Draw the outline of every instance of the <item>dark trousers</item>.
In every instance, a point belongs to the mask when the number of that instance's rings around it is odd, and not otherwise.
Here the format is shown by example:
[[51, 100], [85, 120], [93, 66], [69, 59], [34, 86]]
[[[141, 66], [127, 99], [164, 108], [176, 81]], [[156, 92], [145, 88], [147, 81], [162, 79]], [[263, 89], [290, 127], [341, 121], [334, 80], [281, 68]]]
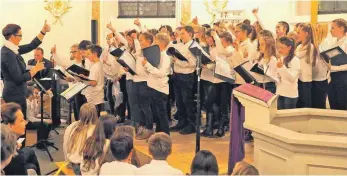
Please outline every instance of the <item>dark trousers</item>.
[[41, 122], [28, 122], [28, 124], [26, 126], [26, 130], [37, 130], [37, 139], [39, 140], [43, 140], [41, 139], [47, 140], [49, 136], [49, 133], [51, 129], [51, 125], [44, 122], [43, 123], [42, 125]]
[[6, 175], [27, 175], [27, 169], [33, 169], [36, 171], [37, 175], [41, 175], [40, 166], [36, 155], [34, 150], [30, 148], [26, 147], [23, 148], [19, 150], [17, 155], [13, 157], [10, 163], [4, 169]]
[[205, 95], [204, 104], [206, 111], [210, 113], [213, 112], [213, 105], [216, 104], [220, 107], [220, 110], [221, 114], [226, 115], [227, 115], [229, 111], [228, 102], [230, 101], [231, 93], [231, 86], [230, 84], [225, 82], [216, 84], [206, 81], [205, 81], [203, 85], [204, 85], [204, 89]]
[[281, 96], [279, 96], [278, 99], [278, 110], [287, 109], [295, 109], [297, 104], [298, 98], [292, 98]]
[[163, 132], [168, 134], [169, 135], [170, 135], [169, 128], [169, 126], [167, 114], [167, 109], [166, 104], [168, 100], [167, 99], [167, 95], [154, 89], [150, 88], [151, 100], [151, 105], [153, 113], [153, 114], [156, 118], [156, 122], [155, 120], [156, 126], [156, 132]]
[[85, 97], [85, 96], [80, 93], [76, 94], [73, 100], [73, 109], [76, 122], [77, 121], [79, 120], [79, 114], [81, 106], [87, 102], [86, 98]]
[[99, 118], [101, 115], [101, 111], [104, 111], [104, 103], [96, 105], [95, 104], [97, 111]]
[[128, 113], [128, 117], [130, 113], [131, 115], [131, 121], [135, 122], [140, 123], [140, 120], [135, 118], [134, 111], [134, 105], [136, 101], [135, 98], [136, 97], [134, 91], [134, 84], [132, 80], [127, 80], [126, 83], [126, 87], [128, 102], [127, 101]]
[[336, 81], [332, 79], [330, 83], [329, 84], [329, 93], [328, 91], [329, 98], [330, 109], [341, 110], [347, 110], [347, 80], [340, 81]]
[[[124, 74], [119, 81], [120, 86], [120, 90], [123, 94], [123, 101], [119, 106], [117, 109], [117, 116], [118, 114], [121, 118], [121, 119], [125, 117], [125, 113], [127, 108], [128, 102], [127, 85], [126, 77]], [[131, 114], [129, 109], [129, 105], [128, 107], [128, 119], [131, 119]]]
[[195, 121], [195, 117], [194, 113], [196, 108], [195, 107], [193, 91], [194, 84], [195, 80], [194, 81], [195, 76], [194, 73], [188, 74], [184, 74], [174, 73], [173, 77], [174, 85], [175, 97], [177, 108], [177, 110], [178, 120], [182, 122], [183, 123], [189, 123], [194, 125], [196, 123]]
[[169, 95], [167, 97], [167, 116], [169, 121], [171, 121], [171, 108], [173, 103], [175, 103], [175, 98], [174, 91], [173, 82], [172, 75], [167, 76], [169, 77], [169, 82], [168, 80], [169, 88]]
[[297, 103], [297, 108], [311, 108], [312, 106], [312, 101], [311, 103], [312, 97], [311, 99], [312, 92], [311, 94], [312, 86], [312, 82], [303, 82], [299, 80], [298, 82], [298, 86], [299, 96]]
[[322, 81], [313, 81], [312, 84], [312, 104], [312, 108], [326, 109], [326, 101], [328, 89], [328, 81], [326, 80]]
[[106, 87], [106, 95], [105, 93], [107, 100], [107, 101], [109, 105], [110, 109], [110, 113], [114, 115], [115, 115], [115, 109], [114, 107], [115, 103], [113, 99], [113, 95], [112, 91], [113, 85], [113, 81], [109, 80], [107, 80]]
[[153, 115], [150, 104], [151, 95], [150, 94], [150, 90], [146, 82], [134, 82], [134, 83], [135, 102], [133, 106], [134, 110], [133, 112], [134, 112], [133, 116], [140, 122], [140, 124], [144, 126], [148, 129], [152, 130], [153, 128]]
[[274, 82], [270, 82], [266, 83], [262, 83], [259, 85], [262, 89], [263, 88], [265, 87], [265, 91], [266, 90], [274, 94], [276, 94], [276, 86]]

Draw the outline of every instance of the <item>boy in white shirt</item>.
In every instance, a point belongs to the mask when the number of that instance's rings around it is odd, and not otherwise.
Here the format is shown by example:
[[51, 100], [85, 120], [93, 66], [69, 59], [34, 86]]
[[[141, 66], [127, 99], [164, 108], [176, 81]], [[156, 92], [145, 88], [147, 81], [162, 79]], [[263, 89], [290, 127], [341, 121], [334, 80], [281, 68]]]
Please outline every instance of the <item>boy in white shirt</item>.
[[110, 147], [112, 154], [116, 160], [111, 162], [106, 163], [101, 166], [99, 175], [135, 175], [137, 171], [137, 168], [133, 165], [129, 164], [129, 162], [132, 156], [133, 148], [133, 138], [130, 136], [124, 133], [122, 133], [122, 134], [118, 136], [112, 137], [110, 143]]
[[97, 108], [97, 110], [100, 117], [100, 112], [103, 111], [104, 106], [104, 73], [102, 68], [102, 64], [100, 60], [101, 52], [102, 54], [102, 49], [100, 46], [96, 45], [91, 45], [87, 47], [86, 55], [89, 61], [92, 63], [90, 69], [90, 73], [88, 77], [89, 81], [84, 82], [89, 85], [87, 88], [82, 91], [82, 94], [84, 94], [86, 98], [88, 103], [90, 103], [94, 104]]
[[137, 170], [136, 174], [139, 175], [184, 175], [183, 172], [169, 165], [167, 161], [167, 157], [171, 154], [172, 150], [172, 142], [170, 138], [171, 137], [164, 133], [156, 133], [149, 138], [148, 144], [149, 148], [149, 152], [153, 159], [150, 163], [143, 166]]

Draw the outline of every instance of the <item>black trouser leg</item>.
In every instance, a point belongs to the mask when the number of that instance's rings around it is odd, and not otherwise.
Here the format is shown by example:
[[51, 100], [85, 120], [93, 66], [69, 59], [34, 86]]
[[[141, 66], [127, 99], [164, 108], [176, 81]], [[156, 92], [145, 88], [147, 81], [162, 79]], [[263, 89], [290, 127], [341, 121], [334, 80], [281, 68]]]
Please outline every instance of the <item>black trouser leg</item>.
[[[150, 92], [146, 82], [137, 82], [139, 83], [135, 83], [136, 87], [137, 97], [136, 101], [137, 107], [135, 104], [136, 114], [137, 118], [141, 118], [139, 120], [144, 122], [144, 124], [144, 125], [147, 129], [152, 130], [153, 128], [153, 114], [150, 105]], [[139, 123], [142, 124], [143, 124], [143, 123]]]
[[312, 84], [312, 108], [315, 108], [326, 109], [326, 101], [328, 89], [328, 81], [326, 80], [322, 81], [313, 81]]
[[80, 93], [79, 93], [75, 95], [74, 100], [74, 110], [75, 120], [78, 121], [79, 119], [79, 114], [81, 106], [85, 103], [86, 103], [86, 101], [84, 95], [83, 95]]
[[329, 84], [329, 99], [330, 107], [331, 109], [342, 110], [347, 110], [347, 81], [343, 82], [344, 81], [338, 81], [332, 80]]
[[166, 105], [167, 99], [167, 95], [163, 93], [156, 90], [150, 88], [151, 96], [151, 102], [153, 109], [153, 115], [154, 113], [157, 118], [156, 121], [156, 132], [163, 132], [168, 134], [169, 135], [170, 135], [169, 128], [167, 113]]
[[312, 86], [312, 82], [301, 82], [299, 79], [298, 84], [299, 96], [297, 104], [297, 108], [311, 108], [312, 106], [312, 101], [311, 103], [312, 97], [311, 99], [312, 92], [311, 94]]
[[187, 117], [186, 111], [186, 107], [184, 105], [183, 99], [183, 95], [181, 94], [183, 86], [182, 88], [181, 85], [180, 80], [178, 80], [177, 76], [174, 76], [174, 91], [177, 110], [176, 115], [177, 118], [180, 123], [187, 123], [186, 115]]
[[[118, 109], [118, 114], [120, 117], [120, 118], [125, 120], [125, 114], [128, 102], [127, 84], [126, 78], [125, 74], [124, 77], [123, 75], [119, 81], [120, 87], [120, 89], [123, 94], [123, 101], [119, 106], [117, 109]], [[130, 113], [131, 115], [129, 108], [128, 111], [128, 119], [131, 119]]]
[[113, 83], [111, 80], [107, 80], [107, 88], [106, 95], [107, 99], [110, 109], [111, 113], [110, 111], [111, 114], [115, 114], [115, 109], [114, 107], [115, 103], [113, 99], [113, 95], [112, 91]]
[[194, 78], [195, 78], [194, 73], [190, 74], [176, 74], [178, 75], [177, 84], [181, 87], [180, 90], [180, 95], [182, 99], [183, 105], [185, 107], [185, 111], [186, 117], [184, 117], [189, 123], [190, 124], [195, 125], [196, 123], [195, 119], [196, 119], [194, 112], [195, 112], [194, 94], [194, 90], [193, 90], [195, 81]]
[[101, 116], [101, 112], [104, 111], [104, 103], [96, 105], [97, 112], [99, 117]]

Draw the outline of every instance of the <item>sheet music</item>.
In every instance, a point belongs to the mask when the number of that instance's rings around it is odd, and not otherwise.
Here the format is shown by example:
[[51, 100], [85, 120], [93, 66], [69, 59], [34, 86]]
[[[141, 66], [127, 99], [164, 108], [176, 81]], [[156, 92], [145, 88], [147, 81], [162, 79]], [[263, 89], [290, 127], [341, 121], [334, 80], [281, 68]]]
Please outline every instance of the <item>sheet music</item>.
[[66, 99], [69, 100], [77, 94], [87, 87], [87, 85], [81, 82], [78, 82], [74, 84], [70, 86], [70, 87], [60, 94], [62, 96]]
[[128, 67], [134, 71], [135, 71], [136, 65], [136, 61], [132, 54], [128, 52], [130, 51], [128, 51], [126, 50], [119, 59], [120, 60], [124, 61], [124, 62]]
[[[202, 54], [209, 58], [210, 58], [210, 55], [207, 53], [206, 52], [200, 45], [198, 42], [193, 41], [191, 45], [190, 44], [190, 48], [197, 48], [201, 50]], [[194, 52], [193, 54], [195, 54]]]
[[[223, 60], [223, 56], [221, 57], [217, 56], [216, 59], [215, 69], [214, 73], [217, 78], [221, 79], [220, 76], [224, 77], [228, 79], [235, 80], [235, 72], [230, 66], [228, 62], [224, 59]], [[225, 81], [227, 80], [222, 79]]]
[[[257, 64], [258, 64], [258, 67], [263, 70], [264, 73], [264, 69], [260, 64], [256, 63], [254, 63], [254, 64], [249, 61], [243, 65], [244, 68], [248, 71], [249, 71], [252, 76], [256, 79], [258, 83], [277, 82], [280, 81], [276, 78], [274, 78], [270, 76], [267, 74], [261, 74], [254, 72], [251, 71], [252, 67], [256, 65]], [[267, 69], [265, 71], [268, 71], [268, 67]]]

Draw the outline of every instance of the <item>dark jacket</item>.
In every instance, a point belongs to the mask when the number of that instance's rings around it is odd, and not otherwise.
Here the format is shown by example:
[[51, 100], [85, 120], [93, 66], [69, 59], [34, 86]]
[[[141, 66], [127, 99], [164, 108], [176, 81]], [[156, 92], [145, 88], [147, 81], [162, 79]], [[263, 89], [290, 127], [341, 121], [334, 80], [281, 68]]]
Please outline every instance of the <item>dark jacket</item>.
[[[45, 68], [41, 71], [37, 73], [34, 77], [37, 79], [40, 79], [48, 77], [50, 78], [52, 75], [52, 73], [50, 69], [54, 68], [53, 67], [53, 63], [50, 60], [43, 58], [44, 66]], [[28, 65], [30, 65], [35, 66], [37, 62], [35, 59], [32, 59], [28, 61]]]
[[30, 44], [24, 45], [19, 46], [19, 51], [18, 49], [19, 54], [15, 54], [12, 50], [4, 46], [1, 49], [1, 72], [3, 76], [4, 86], [3, 93], [3, 97], [6, 102], [14, 102], [19, 103], [25, 101], [25, 96], [27, 88], [26, 82], [31, 80], [31, 75], [26, 69], [26, 65], [24, 60], [21, 54], [25, 54], [32, 51], [39, 46], [42, 42], [36, 37]]

